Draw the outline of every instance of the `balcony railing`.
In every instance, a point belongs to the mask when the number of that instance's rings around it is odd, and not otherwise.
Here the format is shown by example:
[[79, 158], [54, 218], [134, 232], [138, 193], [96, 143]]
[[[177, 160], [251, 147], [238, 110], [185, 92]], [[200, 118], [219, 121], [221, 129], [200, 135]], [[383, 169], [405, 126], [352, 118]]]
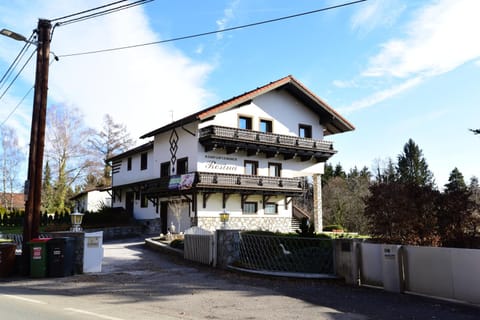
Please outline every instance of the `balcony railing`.
[[303, 178], [301, 177], [290, 178], [262, 176], [243, 175], [225, 174], [217, 173], [197, 172], [197, 179], [196, 187], [207, 187], [227, 189], [246, 189], [287, 191], [290, 192], [300, 192], [304, 190]]
[[200, 129], [200, 142], [206, 144], [210, 140], [224, 140], [233, 141], [241, 143], [251, 143], [279, 148], [296, 149], [296, 150], [300, 149], [308, 151], [320, 152], [332, 155], [336, 152], [333, 148], [333, 143], [328, 141], [305, 138], [294, 136], [269, 133], [228, 127], [216, 126], [209, 126], [204, 128]]

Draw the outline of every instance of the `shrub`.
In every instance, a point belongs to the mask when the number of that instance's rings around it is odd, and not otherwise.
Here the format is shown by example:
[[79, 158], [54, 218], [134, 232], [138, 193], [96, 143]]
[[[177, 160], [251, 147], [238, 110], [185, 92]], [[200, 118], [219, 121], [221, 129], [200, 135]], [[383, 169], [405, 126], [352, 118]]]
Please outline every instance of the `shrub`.
[[323, 227], [323, 231], [330, 232], [336, 230], [344, 230], [344, 229], [341, 225], [335, 224], [331, 225], [328, 225]]

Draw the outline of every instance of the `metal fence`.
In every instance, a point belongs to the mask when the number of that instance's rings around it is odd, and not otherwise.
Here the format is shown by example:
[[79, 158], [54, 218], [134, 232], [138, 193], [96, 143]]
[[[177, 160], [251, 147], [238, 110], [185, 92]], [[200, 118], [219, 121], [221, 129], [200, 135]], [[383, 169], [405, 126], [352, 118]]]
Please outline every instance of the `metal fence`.
[[334, 248], [332, 240], [296, 237], [285, 237], [265, 235], [260, 235], [241, 233], [239, 261], [236, 263], [243, 268], [266, 271], [307, 273], [324, 274], [334, 274]]

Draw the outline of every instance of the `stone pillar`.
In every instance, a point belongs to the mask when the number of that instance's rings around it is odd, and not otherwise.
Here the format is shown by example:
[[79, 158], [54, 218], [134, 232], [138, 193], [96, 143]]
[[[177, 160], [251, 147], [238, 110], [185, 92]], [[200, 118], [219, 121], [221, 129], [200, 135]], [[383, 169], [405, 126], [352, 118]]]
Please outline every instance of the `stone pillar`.
[[322, 200], [322, 193], [321, 178], [321, 174], [314, 174], [313, 177], [313, 212], [315, 232], [319, 233], [323, 231], [323, 223]]
[[240, 230], [218, 229], [216, 232], [216, 239], [217, 253], [216, 266], [220, 268], [225, 268], [234, 262], [239, 259], [240, 251]]

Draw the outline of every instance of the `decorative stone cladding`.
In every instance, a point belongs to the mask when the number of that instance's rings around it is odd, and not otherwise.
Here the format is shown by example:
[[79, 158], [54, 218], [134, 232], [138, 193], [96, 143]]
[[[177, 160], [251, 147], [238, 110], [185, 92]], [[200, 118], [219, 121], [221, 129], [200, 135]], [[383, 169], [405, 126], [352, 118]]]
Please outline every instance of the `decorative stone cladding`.
[[222, 268], [226, 268], [226, 267], [239, 259], [240, 251], [240, 230], [224, 229], [220, 229], [216, 231], [217, 241], [217, 267]]
[[[287, 233], [291, 232], [291, 218], [287, 217], [269, 217], [263, 216], [261, 217], [230, 217], [229, 221], [225, 224], [227, 229], [252, 230], [262, 230], [267, 231]], [[211, 231], [214, 231], [218, 229], [222, 229], [222, 225], [220, 218], [204, 217], [198, 217], [198, 227]]]

